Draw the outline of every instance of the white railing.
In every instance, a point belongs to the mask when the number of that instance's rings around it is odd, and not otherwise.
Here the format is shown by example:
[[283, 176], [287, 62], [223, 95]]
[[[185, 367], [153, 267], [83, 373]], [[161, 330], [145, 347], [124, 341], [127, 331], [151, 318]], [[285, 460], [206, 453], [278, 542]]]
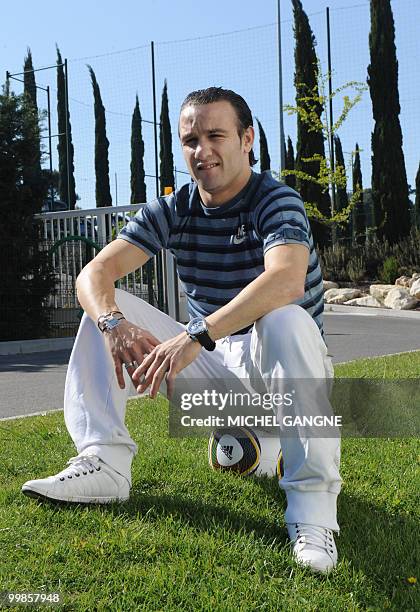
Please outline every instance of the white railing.
[[[96, 251], [111, 242], [143, 204], [64, 211], [48, 212], [35, 215], [43, 224], [43, 237], [50, 242], [53, 249], [53, 264], [57, 277], [57, 294], [51, 297], [50, 305], [56, 308], [78, 307], [77, 299], [74, 285], [77, 277], [86, 261], [86, 248], [92, 248]], [[177, 304], [176, 295], [178, 283], [173, 271], [173, 256], [167, 251], [163, 259], [164, 267], [164, 302], [167, 302], [170, 316], [176, 318], [176, 310]], [[119, 281], [119, 287], [140, 296], [147, 301], [148, 297], [148, 286], [144, 279], [144, 270], [140, 269], [127, 275]], [[179, 320], [187, 321], [185, 294], [178, 289], [179, 295]], [[156, 258], [153, 258], [154, 278], [157, 279], [157, 271]], [[61, 240], [70, 237], [78, 237], [73, 240], [60, 242]], [[154, 289], [156, 293], [156, 281]]]

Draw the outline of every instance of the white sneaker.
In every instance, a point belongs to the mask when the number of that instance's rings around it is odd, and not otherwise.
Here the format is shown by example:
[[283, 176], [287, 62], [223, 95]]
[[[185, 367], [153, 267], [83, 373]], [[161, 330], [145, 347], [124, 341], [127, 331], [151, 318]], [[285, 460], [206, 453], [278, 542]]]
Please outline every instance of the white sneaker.
[[128, 481], [121, 475], [95, 455], [84, 455], [71, 458], [68, 462], [69, 466], [54, 476], [26, 482], [22, 487], [22, 492], [31, 497], [69, 502], [84, 503], [107, 503], [115, 501], [124, 501], [128, 499], [130, 487]]
[[297, 562], [301, 565], [307, 566], [314, 571], [324, 573], [328, 573], [336, 566], [338, 557], [336, 546], [334, 541], [333, 532], [329, 529], [313, 525], [297, 523], [287, 524], [288, 533], [293, 546], [293, 554]]

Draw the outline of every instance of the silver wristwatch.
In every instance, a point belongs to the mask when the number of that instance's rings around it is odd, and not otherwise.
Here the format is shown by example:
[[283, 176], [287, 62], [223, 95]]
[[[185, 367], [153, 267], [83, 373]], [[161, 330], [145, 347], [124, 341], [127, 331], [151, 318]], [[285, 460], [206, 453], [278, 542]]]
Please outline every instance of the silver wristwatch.
[[111, 331], [121, 323], [121, 321], [125, 319], [124, 315], [119, 311], [112, 311], [112, 312], [99, 316], [97, 323], [98, 327], [102, 333], [106, 331], [107, 332]]

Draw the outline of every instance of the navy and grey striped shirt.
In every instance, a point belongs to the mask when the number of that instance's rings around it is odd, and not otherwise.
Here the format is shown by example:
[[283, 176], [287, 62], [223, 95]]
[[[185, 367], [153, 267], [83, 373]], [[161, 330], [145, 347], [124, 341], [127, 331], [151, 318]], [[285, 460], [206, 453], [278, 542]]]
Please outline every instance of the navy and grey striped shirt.
[[252, 172], [251, 178], [243, 190], [229, 202], [217, 207], [206, 207], [202, 204], [196, 183], [186, 184], [171, 195], [159, 198], [140, 208], [133, 219], [123, 228], [118, 237], [126, 240], [139, 247], [152, 257], [163, 248], [169, 249], [176, 257], [178, 272], [188, 300], [189, 316], [207, 316], [229, 302], [245, 287], [264, 271], [264, 254], [274, 246], [292, 243], [306, 245], [310, 252], [304, 296], [295, 303], [305, 308], [315, 321], [323, 336], [323, 285], [321, 271], [303, 201], [297, 192], [274, 179], [268, 171], [261, 174]]

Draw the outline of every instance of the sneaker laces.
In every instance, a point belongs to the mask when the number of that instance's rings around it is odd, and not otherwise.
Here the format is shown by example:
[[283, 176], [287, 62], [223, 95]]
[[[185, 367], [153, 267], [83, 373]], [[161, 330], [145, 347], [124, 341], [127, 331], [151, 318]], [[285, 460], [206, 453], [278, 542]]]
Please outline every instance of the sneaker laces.
[[327, 552], [330, 556], [334, 554], [334, 541], [332, 531], [326, 528], [305, 524], [295, 523], [296, 533], [295, 547], [301, 551], [306, 547], [313, 549], [318, 549], [323, 552]]
[[70, 467], [65, 468], [62, 472], [56, 475], [64, 479], [65, 477], [70, 478], [74, 477], [79, 477], [82, 475], [86, 475], [95, 471], [101, 471], [100, 460], [96, 455], [87, 454], [89, 455], [78, 456], [70, 458], [67, 463]]

